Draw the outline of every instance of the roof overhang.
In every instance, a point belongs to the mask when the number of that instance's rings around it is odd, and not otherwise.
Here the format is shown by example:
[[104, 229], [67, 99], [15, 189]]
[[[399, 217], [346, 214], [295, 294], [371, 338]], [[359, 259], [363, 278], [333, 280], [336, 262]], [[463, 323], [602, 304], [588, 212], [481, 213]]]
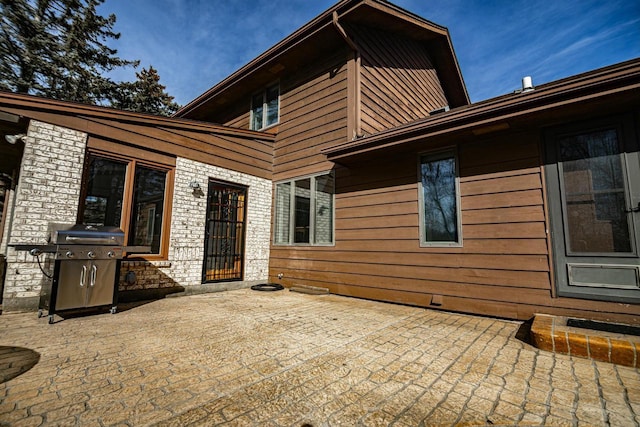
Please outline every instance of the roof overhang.
[[353, 161], [365, 155], [400, 147], [412, 143], [438, 137], [454, 136], [462, 132], [472, 133], [476, 135], [510, 128], [510, 123], [526, 123], [530, 127], [537, 127], [585, 115], [602, 114], [616, 110], [640, 107], [640, 58], [618, 64], [542, 85], [529, 92], [517, 92], [463, 107], [458, 108], [373, 135], [330, 147], [322, 150], [329, 160], [341, 163]]
[[126, 153], [150, 161], [164, 162], [173, 165], [177, 158], [184, 158], [231, 170], [249, 174], [266, 179], [272, 179], [274, 136], [266, 133], [234, 128], [182, 119], [129, 112], [110, 108], [52, 100], [33, 96], [0, 92], [0, 114], [4, 114], [8, 117], [19, 116], [24, 121], [21, 133], [26, 133], [28, 120], [35, 120], [77, 131], [87, 134], [87, 147], [98, 150]]
[[429, 46], [436, 67], [441, 75], [443, 85], [452, 106], [466, 105], [470, 102], [447, 29], [431, 22], [383, 0], [343, 0], [332, 7], [195, 99], [180, 109], [174, 116], [204, 119], [207, 108], [218, 108], [227, 102], [233, 101], [266, 85], [283, 75], [301, 68], [315, 59], [334, 54], [340, 48], [349, 48], [334, 26], [334, 13], [342, 21], [368, 25], [405, 35], [423, 42]]
[[[132, 112], [105, 107], [55, 100], [29, 95], [0, 91], [0, 114], [32, 118], [39, 118], [50, 117], [52, 124], [59, 124], [64, 127], [65, 117], [81, 117], [152, 127], [175, 128], [205, 132], [218, 135], [239, 137], [274, 142], [274, 136], [263, 132], [235, 128], [187, 119]], [[88, 129], [73, 129], [87, 133]]]

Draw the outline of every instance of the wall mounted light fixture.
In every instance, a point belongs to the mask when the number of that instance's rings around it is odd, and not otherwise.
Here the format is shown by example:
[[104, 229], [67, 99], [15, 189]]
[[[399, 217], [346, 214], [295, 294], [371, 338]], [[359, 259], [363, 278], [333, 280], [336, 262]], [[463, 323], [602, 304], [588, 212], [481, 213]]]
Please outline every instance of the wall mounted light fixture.
[[200, 196], [204, 195], [204, 193], [200, 185], [197, 181], [194, 180], [189, 183], [189, 187], [193, 190], [193, 195], [196, 196]]
[[26, 142], [27, 135], [23, 134], [17, 134], [15, 135], [5, 135], [5, 140], [11, 144], [16, 144], [17, 141]]

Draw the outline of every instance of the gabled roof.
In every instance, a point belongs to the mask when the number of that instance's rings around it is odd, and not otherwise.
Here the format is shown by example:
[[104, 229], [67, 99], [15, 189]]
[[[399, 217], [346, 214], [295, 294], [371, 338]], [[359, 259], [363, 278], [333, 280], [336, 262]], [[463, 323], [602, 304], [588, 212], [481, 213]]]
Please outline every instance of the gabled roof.
[[342, 0], [277, 44], [180, 109], [174, 116], [202, 119], [206, 117], [206, 111], [209, 106], [216, 108], [228, 101], [232, 102], [245, 94], [258, 89], [274, 80], [291, 69], [310, 62], [315, 58], [334, 53], [337, 46], [345, 46], [346, 42], [335, 28], [334, 15], [341, 21], [368, 25], [391, 32], [399, 33], [427, 44], [440, 77], [451, 106], [465, 105], [469, 103], [469, 99], [451, 41], [448, 31], [445, 27], [435, 24], [384, 0]]
[[569, 119], [584, 119], [590, 115], [612, 113], [640, 107], [640, 57], [632, 60], [588, 72], [538, 86], [534, 90], [526, 92], [519, 91], [466, 106], [461, 107], [366, 137], [321, 150], [331, 161], [342, 162], [366, 154], [388, 149], [415, 142], [424, 141], [429, 138], [446, 135], [451, 136], [458, 132], [473, 132], [477, 134], [508, 129], [511, 122], [523, 122], [527, 120], [535, 127], [539, 127]]

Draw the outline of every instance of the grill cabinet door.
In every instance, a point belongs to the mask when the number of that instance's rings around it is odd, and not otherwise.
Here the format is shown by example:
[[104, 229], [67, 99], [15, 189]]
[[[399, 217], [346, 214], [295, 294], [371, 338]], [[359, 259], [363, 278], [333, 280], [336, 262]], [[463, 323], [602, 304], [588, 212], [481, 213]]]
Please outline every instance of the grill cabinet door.
[[87, 284], [87, 295], [86, 306], [91, 307], [112, 304], [113, 300], [117, 261], [113, 260], [101, 260], [90, 262], [89, 266]]
[[85, 303], [87, 285], [89, 281], [90, 262], [85, 260], [66, 260], [60, 262], [60, 272], [59, 272], [55, 310], [61, 310], [84, 307]]

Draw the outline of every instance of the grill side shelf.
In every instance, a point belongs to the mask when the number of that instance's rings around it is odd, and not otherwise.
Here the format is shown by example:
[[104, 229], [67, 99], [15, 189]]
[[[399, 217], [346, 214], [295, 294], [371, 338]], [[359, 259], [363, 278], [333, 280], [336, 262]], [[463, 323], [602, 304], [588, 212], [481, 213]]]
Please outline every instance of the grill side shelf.
[[33, 249], [37, 249], [43, 253], [56, 253], [58, 245], [52, 245], [30, 244], [9, 244], [8, 247], [13, 247], [17, 251], [30, 251]]

